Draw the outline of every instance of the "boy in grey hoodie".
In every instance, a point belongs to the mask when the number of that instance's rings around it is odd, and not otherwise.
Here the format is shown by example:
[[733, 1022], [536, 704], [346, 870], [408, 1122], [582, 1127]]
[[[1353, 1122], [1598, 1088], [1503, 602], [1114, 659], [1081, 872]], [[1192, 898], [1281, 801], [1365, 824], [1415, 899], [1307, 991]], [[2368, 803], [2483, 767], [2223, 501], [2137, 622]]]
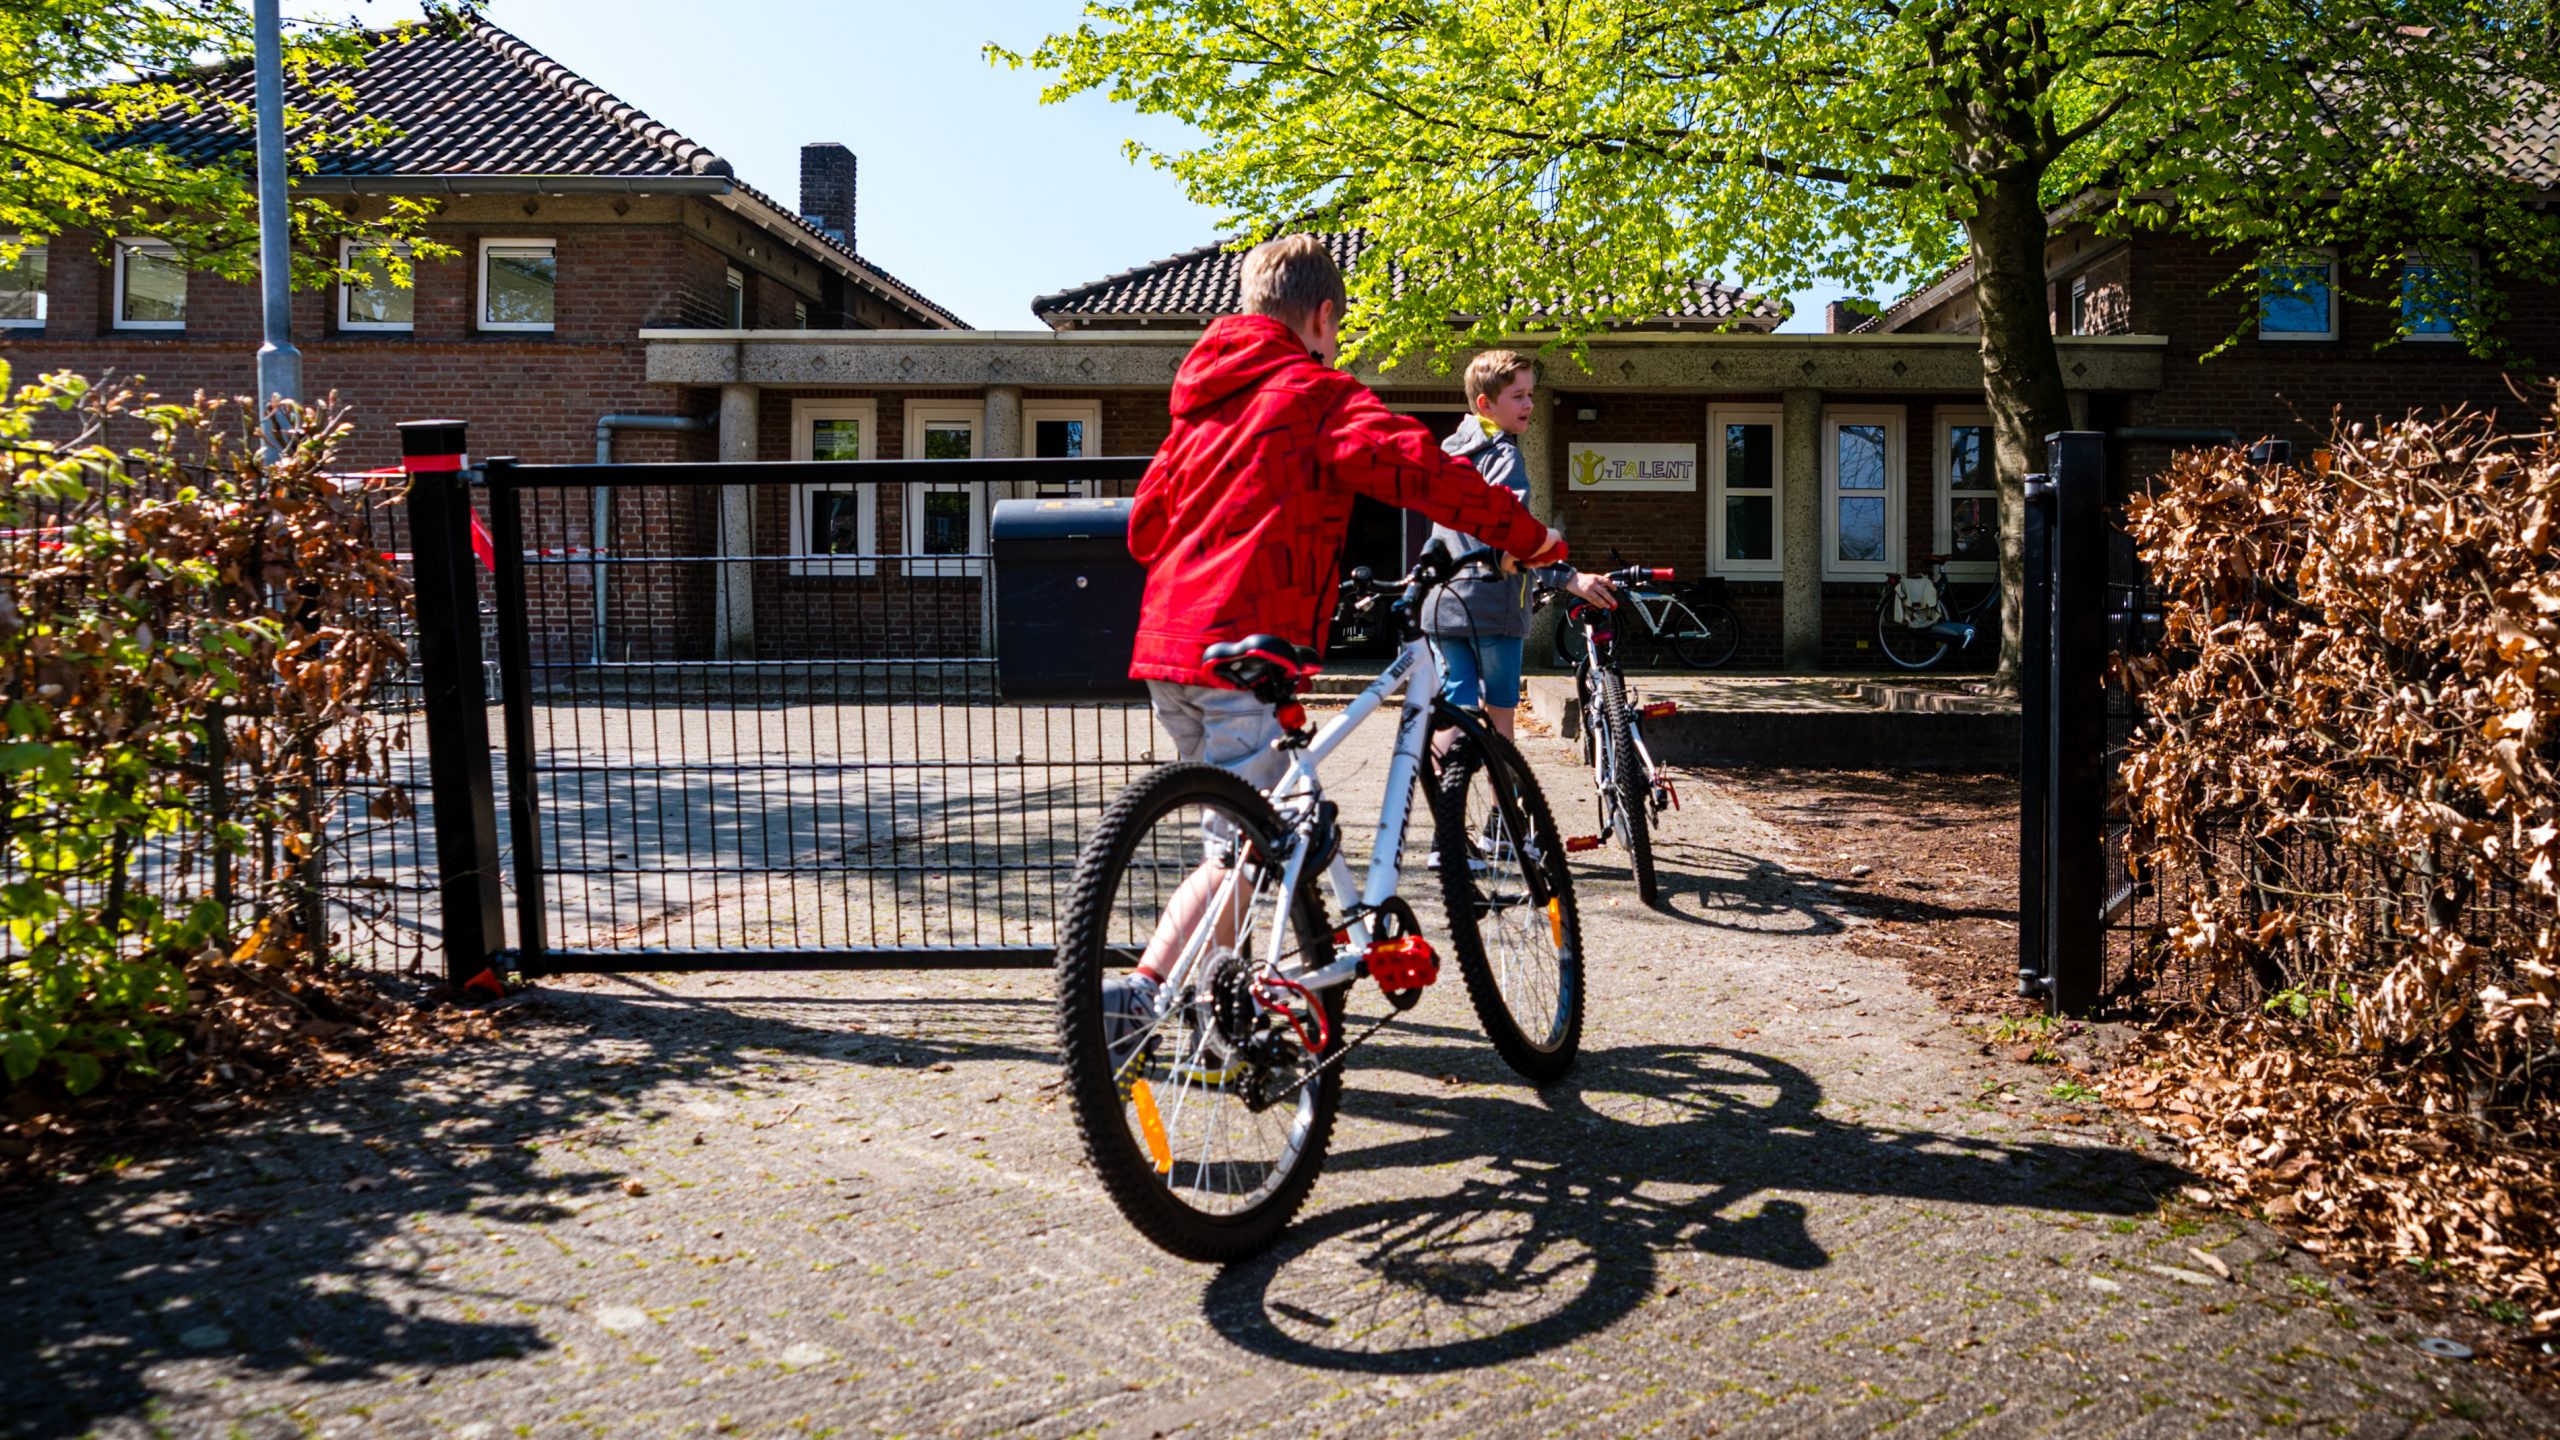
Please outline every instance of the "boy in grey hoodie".
[[[1437, 590], [1422, 623], [1440, 663], [1443, 693], [1454, 705], [1482, 707], [1494, 729], [1510, 738], [1520, 694], [1524, 644], [1538, 584], [1552, 584], [1605, 609], [1616, 606], [1616, 592], [1605, 576], [1586, 574], [1565, 564], [1524, 571], [1505, 556], [1499, 569], [1479, 563]], [[1525, 504], [1531, 487], [1516, 439], [1527, 429], [1536, 402], [1534, 365], [1517, 351], [1495, 350], [1478, 355], [1467, 368], [1464, 385], [1471, 412], [1442, 446], [1446, 453], [1469, 460], [1489, 484], [1504, 486]], [[1456, 555], [1483, 548], [1482, 540], [1436, 524], [1430, 537]]]

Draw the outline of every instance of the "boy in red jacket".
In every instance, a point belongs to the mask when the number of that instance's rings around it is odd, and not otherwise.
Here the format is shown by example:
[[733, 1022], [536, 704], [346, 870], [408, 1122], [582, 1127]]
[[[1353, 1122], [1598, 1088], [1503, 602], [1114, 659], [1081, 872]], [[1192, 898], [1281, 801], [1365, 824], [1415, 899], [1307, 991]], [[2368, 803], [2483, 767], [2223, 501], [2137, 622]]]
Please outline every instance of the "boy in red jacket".
[[[1223, 765], [1266, 790], [1286, 771], [1272, 708], [1215, 680], [1201, 665], [1205, 647], [1259, 633], [1319, 646], [1334, 602], [1335, 568], [1356, 494], [1410, 509], [1533, 563], [1562, 556], [1563, 542], [1503, 487], [1489, 485], [1469, 464], [1447, 457], [1421, 424], [1390, 412], [1364, 385], [1334, 368], [1346, 295], [1340, 271], [1317, 237], [1300, 233], [1266, 242], [1245, 255], [1242, 270], [1242, 313], [1213, 322], [1178, 370], [1171, 398], [1172, 426], [1138, 492], [1130, 523], [1129, 550], [1148, 570], [1130, 675], [1148, 682], [1154, 710], [1175, 741], [1179, 759]], [[1177, 888], [1135, 975], [1106, 987], [1109, 1010], [1142, 1026], [1179, 940], [1198, 924], [1215, 878], [1204, 870]]]

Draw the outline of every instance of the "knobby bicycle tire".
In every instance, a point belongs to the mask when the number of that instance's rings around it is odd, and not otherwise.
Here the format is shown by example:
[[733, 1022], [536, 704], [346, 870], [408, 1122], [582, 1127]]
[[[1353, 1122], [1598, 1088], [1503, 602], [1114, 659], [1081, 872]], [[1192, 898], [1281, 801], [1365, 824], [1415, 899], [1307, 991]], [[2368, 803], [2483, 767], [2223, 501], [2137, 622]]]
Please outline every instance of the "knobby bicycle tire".
[[1602, 672], [1598, 682], [1609, 758], [1602, 793], [1603, 810], [1614, 802], [1617, 839], [1630, 856], [1632, 871], [1642, 903], [1649, 907], [1658, 904], [1659, 894], [1650, 834], [1650, 778], [1646, 773], [1635, 744], [1623, 679], [1615, 673]]
[[[1440, 877], [1451, 940], [1474, 1008], [1497, 1052], [1514, 1071], [1540, 1086], [1563, 1076], [1571, 1067], [1578, 1051], [1584, 1008], [1583, 970], [1577, 909], [1562, 839], [1544, 795], [1517, 749], [1496, 733], [1462, 736], [1450, 749], [1439, 774], [1433, 804]], [[1472, 846], [1464, 798], [1477, 773], [1483, 773], [1498, 796], [1507, 795], [1536, 850], [1537, 880], [1525, 898], [1541, 910], [1550, 899], [1557, 905], [1553, 917], [1537, 917], [1562, 939], [1555, 948], [1556, 998], [1555, 1034], [1543, 1043], [1527, 1034], [1513, 1016], [1485, 941], [1483, 917], [1491, 908], [1479, 891], [1470, 863]]]
[[[1059, 1039], [1071, 1108], [1089, 1162], [1122, 1215], [1149, 1240], [1180, 1258], [1221, 1264], [1258, 1253], [1276, 1239], [1304, 1202], [1323, 1167], [1341, 1093], [1341, 1066], [1331, 1063], [1315, 1078], [1313, 1113], [1288, 1174], [1260, 1203], [1229, 1215], [1207, 1215], [1176, 1198], [1128, 1124], [1105, 1037], [1102, 984], [1115, 960], [1133, 960], [1126, 947], [1115, 947], [1109, 932], [1115, 896], [1138, 844], [1167, 813], [1192, 802], [1213, 801], [1239, 820], [1252, 848], [1268, 851], [1282, 827], [1268, 800], [1243, 779], [1219, 767], [1196, 763], [1162, 766], [1134, 782], [1112, 802], [1080, 853], [1060, 922], [1056, 972], [1059, 1000]], [[1302, 955], [1329, 955], [1332, 945], [1310, 883], [1303, 883], [1292, 904], [1292, 923]], [[1324, 997], [1332, 1031], [1324, 1059], [1337, 1058], [1342, 1042], [1343, 987]]]

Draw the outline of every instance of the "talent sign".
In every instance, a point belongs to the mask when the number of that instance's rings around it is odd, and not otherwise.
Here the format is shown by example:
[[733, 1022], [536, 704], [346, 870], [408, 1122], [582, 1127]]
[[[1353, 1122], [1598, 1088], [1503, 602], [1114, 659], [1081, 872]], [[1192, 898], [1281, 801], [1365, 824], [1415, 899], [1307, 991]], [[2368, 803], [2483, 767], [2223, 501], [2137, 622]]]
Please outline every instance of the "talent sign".
[[1697, 446], [1690, 444], [1585, 444], [1572, 446], [1568, 453], [1572, 489], [1577, 490], [1660, 491], [1692, 492], [1697, 488], [1698, 470]]

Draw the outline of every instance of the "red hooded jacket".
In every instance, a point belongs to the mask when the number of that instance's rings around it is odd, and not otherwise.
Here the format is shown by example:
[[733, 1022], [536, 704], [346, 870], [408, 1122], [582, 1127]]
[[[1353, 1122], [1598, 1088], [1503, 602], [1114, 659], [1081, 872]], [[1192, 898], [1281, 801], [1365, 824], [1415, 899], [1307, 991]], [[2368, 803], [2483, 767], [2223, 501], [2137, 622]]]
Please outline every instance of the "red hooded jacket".
[[1209, 645], [1266, 632], [1303, 645], [1320, 645], [1332, 604], [1338, 558], [1356, 493], [1414, 511], [1528, 559], [1545, 544], [1546, 529], [1506, 488], [1487, 484], [1469, 464], [1447, 457], [1421, 424], [1390, 412], [1361, 382], [1315, 361], [1288, 328], [1266, 316], [1228, 316], [1215, 321], [1183, 361], [1171, 395], [1172, 430], [1141, 484], [1130, 521], [1129, 550], [1148, 570], [1130, 676], [1201, 685], [1220, 683], [1200, 667], [1201, 652]]

